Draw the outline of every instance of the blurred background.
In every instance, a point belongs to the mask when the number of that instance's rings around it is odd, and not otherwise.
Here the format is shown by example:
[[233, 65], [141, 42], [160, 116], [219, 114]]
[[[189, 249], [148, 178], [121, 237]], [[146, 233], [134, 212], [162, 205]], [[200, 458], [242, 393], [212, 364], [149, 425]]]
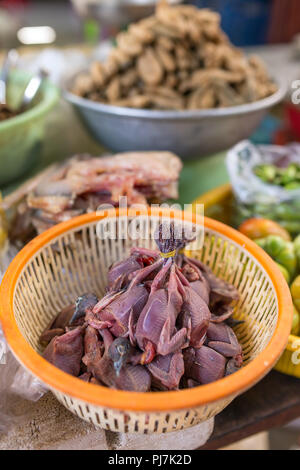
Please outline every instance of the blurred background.
[[[150, 13], [152, 9], [153, 0], [124, 0], [120, 2], [113, 0], [0, 0], [0, 46], [5, 47], [13, 47], [19, 44], [52, 43], [59, 45], [71, 44], [84, 41], [93, 42], [113, 34], [120, 28], [126, 26], [127, 22]], [[186, 3], [193, 3], [201, 7], [209, 7], [219, 12], [222, 16], [222, 27], [235, 45], [240, 46], [288, 42], [300, 31], [300, 2], [296, 0], [195, 0]], [[35, 31], [33, 29], [22, 34], [21, 27], [33, 28], [38, 26], [47, 26], [53, 29]], [[122, 8], [119, 7], [118, 3], [123, 4]]]
[[[153, 13], [156, 0], [0, 0], [0, 64], [4, 56], [4, 52], [12, 48], [17, 48], [20, 56], [18, 67], [31, 73], [36, 73], [40, 67], [48, 71], [52, 82], [60, 85], [71, 76], [86, 67], [89, 61], [104, 59], [113, 42], [113, 38], [118, 31], [125, 28], [130, 22]], [[221, 14], [223, 28], [235, 46], [244, 48], [246, 52], [258, 54], [266, 64], [271, 74], [280, 81], [284, 80], [290, 83], [300, 77], [300, 1], [294, 0], [168, 0], [174, 3], [191, 3], [201, 7], [212, 8]], [[291, 140], [300, 140], [300, 112], [287, 100], [285, 105], [268, 116], [252, 137], [255, 143], [285, 143]], [[73, 153], [82, 151], [99, 152], [101, 148], [85, 131], [67, 105], [61, 101], [60, 106], [72, 124], [66, 127], [62, 112], [56, 113], [56, 120], [60, 119], [66, 135], [64, 142], [57, 142], [57, 146], [45, 146], [44, 153], [48, 162], [54, 151], [58, 158], [63, 158]], [[55, 134], [55, 130], [50, 123], [48, 132]]]

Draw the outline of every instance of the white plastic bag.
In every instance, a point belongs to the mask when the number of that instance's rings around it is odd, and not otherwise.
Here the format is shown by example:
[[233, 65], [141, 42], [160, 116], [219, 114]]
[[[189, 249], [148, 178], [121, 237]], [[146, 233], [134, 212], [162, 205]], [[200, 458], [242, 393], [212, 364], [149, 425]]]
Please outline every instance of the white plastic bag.
[[[10, 408], [9, 403], [10, 395], [14, 394], [31, 401], [38, 401], [48, 390], [34, 377], [21, 366], [14, 357], [12, 353], [9, 349], [0, 325], [0, 433], [7, 431], [8, 427], [14, 423], [17, 419], [13, 409]], [[4, 270], [15, 255], [16, 253], [16, 248], [10, 247], [2, 260], [0, 272], [0, 283], [4, 274]]]
[[258, 177], [254, 174], [254, 167], [261, 164], [275, 164], [278, 166], [286, 166], [290, 163], [295, 162], [300, 164], [300, 144], [296, 143], [289, 144], [285, 146], [278, 146], [264, 145], [256, 146], [246, 140], [239, 143], [230, 150], [227, 155], [227, 167], [236, 201], [233, 210], [232, 224], [238, 226], [246, 219], [253, 217], [260, 217], [275, 220], [292, 234], [296, 234], [300, 233], [300, 189], [289, 190], [283, 187], [265, 183]]
[[227, 155], [227, 168], [235, 195], [237, 200], [245, 204], [254, 204], [259, 203], [268, 204], [279, 204], [282, 202], [292, 201], [296, 199], [300, 200], [300, 189], [294, 190], [287, 190], [282, 187], [264, 183], [261, 179], [256, 176], [253, 171], [254, 167], [263, 163], [275, 163], [280, 159], [284, 158], [288, 152], [290, 161], [295, 161], [300, 164], [300, 144], [291, 144], [284, 147], [268, 145], [263, 145], [255, 146], [250, 141], [246, 140], [239, 143], [230, 150]]

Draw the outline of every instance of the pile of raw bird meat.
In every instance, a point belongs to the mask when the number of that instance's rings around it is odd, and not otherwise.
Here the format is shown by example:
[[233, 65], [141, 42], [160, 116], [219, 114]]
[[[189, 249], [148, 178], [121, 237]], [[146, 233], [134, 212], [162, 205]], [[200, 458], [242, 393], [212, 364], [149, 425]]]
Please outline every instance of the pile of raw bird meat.
[[183, 253], [182, 249], [188, 240], [181, 237], [176, 238], [174, 224], [169, 225], [169, 239], [163, 236], [166, 225], [160, 224], [155, 235], [159, 251], [142, 248], [132, 248], [129, 258], [111, 265], [108, 274], [107, 294], [100, 300], [92, 293], [82, 294], [74, 304], [63, 310], [41, 336], [40, 341], [46, 346], [43, 357], [62, 370], [85, 381], [117, 389], [145, 392], [151, 390], [176, 390], [213, 382], [238, 370], [242, 365], [242, 349], [231, 326], [236, 322], [231, 316], [239, 295], [235, 287], [216, 277], [207, 266], [194, 259], [187, 258]]
[[265, 66], [257, 56], [246, 57], [243, 52], [232, 45], [220, 26], [220, 15], [208, 9], [199, 9], [192, 5], [170, 6], [165, 0], [158, 3], [154, 15], [129, 26], [128, 30], [117, 34], [116, 45], [105, 62], [95, 62], [91, 65], [89, 73], [83, 73], [77, 77], [72, 92], [78, 95], [99, 102], [117, 106], [170, 110], [215, 108], [233, 106], [256, 101], [272, 94], [278, 89], [269, 76]]
[[174, 154], [170, 152], [144, 152], [130, 152], [100, 157], [92, 157], [88, 155], [75, 156], [60, 164], [51, 166], [6, 197], [0, 204], [0, 215], [1, 210], [6, 213], [9, 220], [9, 240], [18, 245], [22, 245], [30, 240], [35, 236], [54, 225], [81, 214], [97, 210], [101, 204], [111, 204], [118, 207], [120, 197], [126, 196], [128, 207], [133, 204], [159, 203], [169, 199], [176, 199], [178, 195], [178, 181], [182, 165], [180, 159]]

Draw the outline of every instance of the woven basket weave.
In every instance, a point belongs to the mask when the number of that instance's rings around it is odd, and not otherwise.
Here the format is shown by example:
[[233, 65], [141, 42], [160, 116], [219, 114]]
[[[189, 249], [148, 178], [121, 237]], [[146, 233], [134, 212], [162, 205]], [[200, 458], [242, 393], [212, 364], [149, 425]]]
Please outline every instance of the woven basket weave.
[[[197, 204], [203, 205], [205, 209], [205, 212], [208, 216], [229, 224], [230, 224], [232, 217], [231, 217], [233, 194], [231, 184], [225, 184], [207, 192], [195, 200], [193, 204], [195, 209]], [[286, 348], [279, 360], [274, 367], [277, 371], [300, 378], [300, 336], [297, 336], [290, 334]]]
[[[10, 347], [17, 358], [27, 369], [49, 387], [61, 403], [78, 416], [105, 429], [121, 432], [160, 433], [186, 428], [206, 420], [220, 412], [239, 394], [261, 379], [272, 367], [285, 347], [291, 325], [292, 307], [289, 291], [278, 268], [259, 247], [231, 228], [210, 219], [205, 219], [204, 245], [202, 249], [193, 254], [209, 266], [217, 276], [235, 285], [239, 290], [240, 298], [233, 317], [244, 321], [235, 331], [243, 347], [244, 357], [244, 367], [236, 373], [214, 383], [182, 391], [140, 393], [112, 390], [104, 387], [86, 383], [61, 371], [40, 357], [42, 350], [38, 340], [41, 333], [58, 311], [75, 300], [77, 296], [85, 292], [94, 292], [99, 296], [104, 294], [108, 267], [115, 261], [127, 256], [131, 246], [139, 245], [154, 248], [154, 240], [131, 239], [102, 240], [97, 235], [97, 224], [105, 215], [88, 214], [56, 226], [30, 242], [16, 257], [6, 273], [0, 289], [1, 322]], [[120, 223], [117, 233], [128, 220], [126, 211], [120, 212], [115, 219], [110, 211], [106, 216], [116, 225]], [[149, 218], [151, 231], [157, 223], [156, 213]], [[182, 212], [173, 213], [174, 219], [181, 219]], [[195, 216], [188, 214], [187, 218], [193, 222]]]

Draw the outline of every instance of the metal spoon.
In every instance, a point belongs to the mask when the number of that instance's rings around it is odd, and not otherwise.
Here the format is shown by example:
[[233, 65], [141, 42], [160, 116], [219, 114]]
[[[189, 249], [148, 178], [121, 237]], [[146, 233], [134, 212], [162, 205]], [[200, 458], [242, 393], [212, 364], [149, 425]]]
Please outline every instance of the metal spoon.
[[13, 117], [27, 110], [37, 95], [43, 82], [44, 78], [48, 76], [48, 73], [41, 69], [39, 72], [30, 79], [26, 87], [20, 104], [17, 109], [11, 109], [8, 105], [4, 103], [4, 104], [0, 102], [0, 121], [4, 119], [9, 119], [7, 118]]
[[45, 70], [41, 69], [40, 69], [38, 73], [31, 78], [26, 87], [23, 96], [21, 103], [17, 110], [18, 112], [22, 112], [26, 110], [30, 105], [36, 96], [42, 84], [44, 79], [48, 76], [48, 74]]
[[7, 54], [4, 60], [0, 76], [0, 105], [6, 106], [4, 105], [8, 104], [6, 103], [7, 93], [7, 82], [9, 74], [11, 67], [15, 66], [17, 62], [18, 58], [18, 53], [15, 49], [11, 49]]

